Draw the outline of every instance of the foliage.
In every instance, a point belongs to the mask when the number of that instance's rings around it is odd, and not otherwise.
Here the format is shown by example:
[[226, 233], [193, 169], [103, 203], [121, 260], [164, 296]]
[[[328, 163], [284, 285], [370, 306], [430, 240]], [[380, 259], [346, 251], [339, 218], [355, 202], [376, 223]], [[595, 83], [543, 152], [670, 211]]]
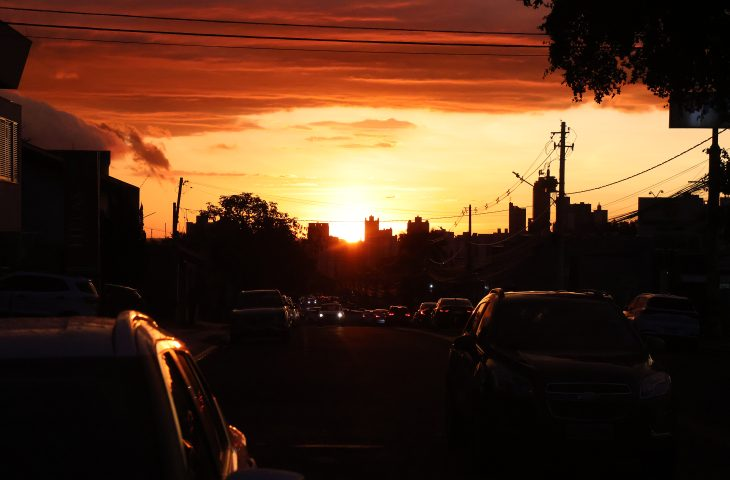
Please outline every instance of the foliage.
[[295, 237], [301, 233], [301, 228], [296, 219], [290, 217], [285, 213], [279, 211], [276, 202], [270, 203], [251, 193], [242, 193], [237, 195], [221, 196], [218, 205], [208, 203], [206, 209], [202, 214], [219, 224], [236, 227], [243, 232], [252, 234], [277, 232]]
[[711, 105], [720, 110], [726, 110], [730, 104], [730, 12], [726, 2], [695, 1], [690, 4], [683, 2], [657, 2], [642, 0], [616, 0], [612, 2], [600, 2], [576, 0], [522, 0], [525, 5], [536, 8], [544, 6], [550, 10], [540, 27], [550, 38], [549, 58], [550, 64], [546, 74], [562, 71], [564, 81], [572, 90], [575, 101], [580, 101], [588, 91], [592, 91], [596, 102], [621, 93], [621, 88], [627, 84], [642, 83], [653, 93], [662, 99], [671, 96], [672, 101], [693, 109], [703, 105]]

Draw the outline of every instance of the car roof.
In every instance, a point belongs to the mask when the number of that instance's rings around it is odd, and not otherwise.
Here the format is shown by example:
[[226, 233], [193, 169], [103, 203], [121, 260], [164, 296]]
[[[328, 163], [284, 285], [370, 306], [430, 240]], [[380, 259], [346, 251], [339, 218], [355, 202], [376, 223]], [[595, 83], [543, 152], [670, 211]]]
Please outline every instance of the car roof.
[[639, 295], [636, 297], [657, 298], [667, 298], [685, 300], [689, 300], [689, 298], [688, 297], [669, 294], [649, 293], [643, 293]]
[[612, 299], [606, 294], [599, 291], [580, 291], [550, 290], [548, 291], [520, 291], [504, 292], [505, 298], [515, 299], [524, 298], [557, 298], [580, 299], [591, 299], [603, 301], [610, 300]]
[[120, 314], [117, 318], [99, 317], [46, 317], [6, 318], [0, 319], [0, 359], [64, 358], [87, 357], [125, 357], [141, 355], [145, 353], [141, 348], [142, 342], [137, 341], [138, 335], [142, 333], [156, 341], [166, 339], [176, 341], [174, 338], [159, 329], [153, 320], [138, 312], [128, 311]]
[[67, 275], [51, 273], [42, 272], [20, 271], [16, 271], [18, 272], [13, 272], [0, 276], [0, 278], [8, 278], [16, 276], [30, 276], [52, 278], [64, 280], [75, 281], [91, 281], [88, 277], [79, 276], [75, 275]]

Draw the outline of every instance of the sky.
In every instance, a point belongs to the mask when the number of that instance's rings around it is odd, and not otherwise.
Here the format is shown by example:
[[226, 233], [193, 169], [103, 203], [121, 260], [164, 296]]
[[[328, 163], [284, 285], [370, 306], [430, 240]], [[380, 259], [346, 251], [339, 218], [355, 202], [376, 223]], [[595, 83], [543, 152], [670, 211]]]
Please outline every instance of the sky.
[[[159, 0], [67, 1], [0, 1], [0, 6], [70, 11], [287, 24], [291, 26], [212, 23], [0, 10], [0, 19], [7, 22], [155, 31], [159, 33], [136, 33], [14, 25], [33, 42], [19, 90], [1, 94], [24, 105], [23, 137], [44, 148], [102, 148], [112, 150], [111, 175], [140, 187], [147, 234], [156, 238], [170, 232], [179, 176], [186, 180], [182, 195], [182, 220], [193, 221], [198, 210], [226, 195], [251, 191], [306, 224], [312, 221], [330, 222], [330, 234], [352, 241], [363, 238], [363, 219], [371, 214], [396, 233], [405, 230], [407, 220], [420, 214], [432, 226], [460, 233], [468, 228], [463, 209], [472, 204], [474, 233], [491, 233], [508, 226], [507, 207], [510, 201], [532, 216], [530, 187], [516, 179], [515, 171], [534, 181], [540, 166], [558, 175], [557, 132], [563, 120], [569, 128], [565, 191], [572, 193], [621, 179], [668, 159], [710, 137], [709, 129], [669, 129], [666, 102], [636, 85], [597, 106], [589, 97], [577, 103], [557, 72], [547, 76], [546, 37], [535, 34], [547, 10], [524, 7], [521, 0], [269, 0], [163, 1]], [[650, 172], [614, 186], [570, 197], [575, 202], [600, 203], [610, 217], [636, 209], [638, 196], [668, 195], [707, 172], [706, 144]], [[422, 31], [316, 28], [290, 24], [431, 30]], [[432, 45], [444, 43], [506, 45], [485, 47]], [[162, 30], [199, 35], [164, 35]], [[500, 33], [446, 33], [433, 30]]]

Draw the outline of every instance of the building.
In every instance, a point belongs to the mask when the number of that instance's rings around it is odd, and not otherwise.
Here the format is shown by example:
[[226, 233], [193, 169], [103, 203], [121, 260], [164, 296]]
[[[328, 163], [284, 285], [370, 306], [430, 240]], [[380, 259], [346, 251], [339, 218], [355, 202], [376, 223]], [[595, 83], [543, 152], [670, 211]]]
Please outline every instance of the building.
[[408, 221], [407, 226], [407, 234], [410, 235], [429, 234], [429, 221], [423, 221], [422, 217], [416, 215], [414, 221]]
[[530, 223], [530, 233], [537, 234], [545, 234], [550, 232], [550, 219], [551, 193], [555, 192], [558, 183], [556, 178], [551, 176], [548, 169], [547, 175], [538, 178], [533, 187], [533, 216]]
[[510, 202], [509, 205], [509, 221], [508, 232], [511, 234], [517, 234], [524, 233], [526, 228], [526, 208], [521, 208], [517, 206]]
[[20, 145], [21, 109], [20, 105], [0, 97], [0, 205], [2, 205], [2, 215], [0, 215], [0, 232], [7, 233], [19, 233], [21, 229], [21, 200], [20, 177]]
[[380, 230], [379, 225], [379, 219], [375, 219], [372, 215], [364, 220], [365, 235], [363, 244], [366, 261], [372, 265], [384, 259], [395, 255], [397, 244], [397, 238], [393, 236], [391, 228]]

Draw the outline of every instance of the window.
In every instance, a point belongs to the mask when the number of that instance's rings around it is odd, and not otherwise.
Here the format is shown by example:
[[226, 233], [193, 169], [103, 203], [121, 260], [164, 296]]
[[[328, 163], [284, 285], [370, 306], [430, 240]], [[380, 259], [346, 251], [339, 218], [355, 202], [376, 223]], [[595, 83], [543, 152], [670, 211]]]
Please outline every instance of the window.
[[17, 184], [19, 180], [19, 166], [18, 127], [18, 123], [4, 117], [0, 117], [0, 180], [10, 181]]
[[207, 443], [203, 425], [197, 408], [194, 399], [194, 389], [186, 381], [171, 352], [163, 354], [163, 375], [166, 380], [167, 388], [172, 400], [180, 432], [186, 452], [189, 468], [194, 479], [201, 479], [216, 478], [217, 474], [210, 447]]

